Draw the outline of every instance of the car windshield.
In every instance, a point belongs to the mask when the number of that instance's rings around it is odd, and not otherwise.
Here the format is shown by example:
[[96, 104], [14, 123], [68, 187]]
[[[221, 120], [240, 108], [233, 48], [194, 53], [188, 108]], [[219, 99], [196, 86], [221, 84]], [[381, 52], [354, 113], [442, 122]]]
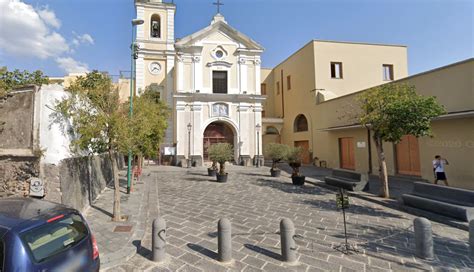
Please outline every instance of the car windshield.
[[75, 245], [88, 235], [88, 231], [81, 217], [76, 214], [70, 214], [70, 215], [62, 217], [46, 224], [23, 233], [21, 236], [24, 243], [28, 247], [31, 252], [33, 257], [36, 262], [41, 262]]

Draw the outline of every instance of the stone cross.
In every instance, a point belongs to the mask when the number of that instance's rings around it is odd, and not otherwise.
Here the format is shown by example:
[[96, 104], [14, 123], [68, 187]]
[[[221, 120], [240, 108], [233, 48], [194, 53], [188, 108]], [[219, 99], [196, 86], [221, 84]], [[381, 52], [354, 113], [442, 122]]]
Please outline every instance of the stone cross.
[[223, 5], [225, 5], [219, 1], [221, 0], [216, 0], [218, 1], [212, 4], [217, 6], [217, 12], [219, 15], [220, 11], [220, 6]]

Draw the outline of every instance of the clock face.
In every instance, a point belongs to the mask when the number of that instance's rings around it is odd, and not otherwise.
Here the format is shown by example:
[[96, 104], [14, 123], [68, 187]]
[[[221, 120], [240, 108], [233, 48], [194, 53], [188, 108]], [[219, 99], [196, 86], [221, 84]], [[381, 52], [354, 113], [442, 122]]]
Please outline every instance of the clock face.
[[161, 65], [157, 62], [151, 62], [149, 65], [149, 69], [150, 73], [156, 75], [160, 73], [161, 71]]

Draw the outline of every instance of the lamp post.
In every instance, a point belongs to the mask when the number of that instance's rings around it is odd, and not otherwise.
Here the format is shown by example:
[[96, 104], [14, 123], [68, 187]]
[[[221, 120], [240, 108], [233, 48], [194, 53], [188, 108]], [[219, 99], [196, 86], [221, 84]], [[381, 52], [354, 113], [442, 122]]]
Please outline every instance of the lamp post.
[[192, 127], [191, 123], [188, 123], [187, 127], [188, 131], [188, 152], [187, 167], [190, 168], [191, 166], [191, 131]]
[[[144, 23], [144, 20], [140, 19], [134, 19], [131, 21], [132, 27], [132, 33], [131, 54], [131, 63], [130, 86], [130, 94], [129, 101], [130, 99], [129, 111], [129, 118], [132, 118], [133, 114], [133, 102], [134, 90], [133, 85], [135, 65], [135, 61], [138, 57], [138, 48], [135, 42], [135, 34], [136, 26]], [[132, 152], [129, 148], [128, 157], [127, 180], [127, 192], [129, 195], [131, 190], [132, 160]]]
[[256, 128], [257, 136], [257, 161], [256, 166], [257, 168], [260, 167], [260, 142], [259, 144], [260, 140], [260, 133], [261, 125], [259, 124], [257, 124], [255, 128]]

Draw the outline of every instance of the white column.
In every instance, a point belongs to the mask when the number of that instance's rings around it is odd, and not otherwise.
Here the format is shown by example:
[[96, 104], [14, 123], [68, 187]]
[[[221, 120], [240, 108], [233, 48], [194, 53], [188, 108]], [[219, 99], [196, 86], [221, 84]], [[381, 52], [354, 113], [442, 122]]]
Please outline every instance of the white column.
[[239, 57], [238, 64], [239, 64], [240, 76], [240, 90], [243, 94], [244, 91], [248, 91], [247, 88], [247, 67], [245, 63], [245, 58], [241, 57]]
[[259, 58], [254, 61], [255, 67], [255, 93], [256, 95], [260, 95], [261, 93], [261, 73], [260, 66], [261, 62]]
[[168, 9], [167, 12], [167, 50], [174, 50], [174, 18], [175, 10], [173, 9]]
[[241, 150], [240, 148], [241, 155], [251, 155], [250, 151], [253, 144], [253, 139], [252, 135], [254, 134], [251, 132], [255, 130], [249, 130], [253, 122], [251, 122], [250, 115], [249, 110], [248, 112], [249, 106], [247, 103], [241, 103], [238, 108], [240, 112], [240, 129], [241, 127], [240, 139], [242, 143]]
[[202, 103], [200, 102], [194, 102], [192, 106], [192, 112], [193, 116], [192, 125], [193, 126], [192, 131], [192, 137], [191, 144], [192, 150], [191, 155], [203, 155], [202, 145], [203, 143], [203, 136], [201, 132], [202, 118]]
[[194, 78], [193, 83], [194, 81], [193, 91], [199, 90], [202, 91], [202, 80], [203, 82], [202, 73], [202, 66], [201, 57], [199, 56], [193, 56], [193, 60], [192, 58], [193, 64], [193, 76]]
[[[167, 105], [173, 105], [174, 82], [173, 78], [173, 74], [172, 72], [174, 68], [174, 55], [167, 55], [166, 58], [166, 86], [165, 95], [164, 99], [165, 99]], [[167, 143], [172, 143], [173, 141], [173, 116], [171, 115], [168, 119], [168, 125], [167, 129], [165, 133], [164, 142]]]
[[143, 54], [139, 53], [138, 54], [138, 58], [136, 61], [136, 80], [135, 85], [136, 83], [136, 89], [138, 95], [138, 92], [139, 94], [140, 88], [142, 93], [145, 89], [145, 63]]
[[256, 152], [257, 148], [257, 140], [256, 125], [259, 124], [260, 124], [261, 127], [260, 132], [258, 136], [259, 137], [258, 141], [259, 145], [258, 147], [259, 151], [259, 154], [262, 155], [262, 133], [263, 129], [261, 113], [262, 111], [262, 104], [260, 103], [255, 103], [254, 108], [255, 115], [254, 128], [253, 127], [255, 138], [254, 136], [255, 141], [254, 152]]
[[176, 91], [179, 92], [183, 91], [184, 85], [184, 70], [183, 57], [179, 55], [176, 58], [177, 62], [176, 67]]
[[[136, 17], [137, 19], [141, 19], [145, 21], [145, 24], [150, 23], [146, 21], [145, 15], [145, 11], [144, 7], [140, 6], [137, 6], [136, 9]], [[144, 24], [142, 24], [137, 26], [137, 40], [141, 40], [145, 39], [144, 26]]]

